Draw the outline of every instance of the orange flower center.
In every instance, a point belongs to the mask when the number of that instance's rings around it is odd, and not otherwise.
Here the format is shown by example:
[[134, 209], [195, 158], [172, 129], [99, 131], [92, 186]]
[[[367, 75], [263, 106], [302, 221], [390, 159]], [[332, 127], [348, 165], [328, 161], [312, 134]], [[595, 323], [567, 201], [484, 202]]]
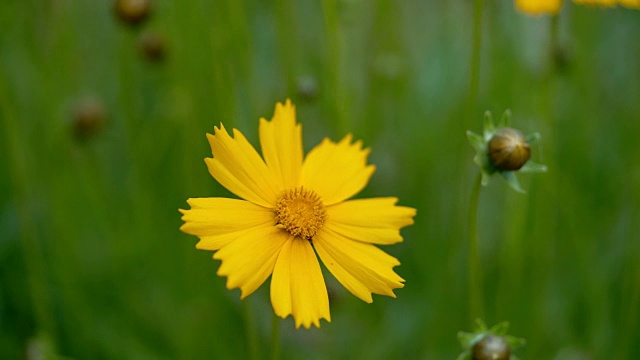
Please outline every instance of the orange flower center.
[[320, 198], [314, 191], [306, 189], [302, 187], [297, 187], [291, 189], [285, 190], [277, 201], [275, 209], [277, 226], [282, 227], [294, 236], [298, 236], [310, 240], [322, 226], [327, 218], [327, 214], [323, 204]]

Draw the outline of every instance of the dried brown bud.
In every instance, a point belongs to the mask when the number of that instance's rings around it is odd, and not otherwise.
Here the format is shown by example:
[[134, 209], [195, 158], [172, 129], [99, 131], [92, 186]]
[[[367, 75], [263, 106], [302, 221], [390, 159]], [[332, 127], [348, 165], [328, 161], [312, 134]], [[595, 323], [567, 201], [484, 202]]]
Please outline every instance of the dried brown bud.
[[512, 128], [501, 128], [495, 132], [488, 145], [489, 151], [489, 157], [493, 166], [499, 170], [518, 170], [529, 160], [531, 153], [530, 146], [520, 131]]
[[494, 335], [486, 335], [485, 337], [474, 345], [472, 349], [472, 360], [509, 360], [511, 352], [509, 346], [503, 337]]
[[114, 10], [119, 19], [131, 25], [136, 25], [140, 23], [146, 19], [149, 15], [151, 8], [151, 0], [115, 0], [114, 6]]
[[164, 38], [159, 34], [155, 32], [147, 31], [142, 34], [139, 39], [138, 43], [144, 57], [151, 62], [159, 62], [163, 60], [166, 54], [166, 47]]
[[102, 129], [106, 121], [107, 115], [106, 109], [102, 101], [96, 98], [88, 97], [87, 98], [80, 100], [73, 111], [72, 118], [72, 129], [77, 139], [84, 140], [97, 133]]

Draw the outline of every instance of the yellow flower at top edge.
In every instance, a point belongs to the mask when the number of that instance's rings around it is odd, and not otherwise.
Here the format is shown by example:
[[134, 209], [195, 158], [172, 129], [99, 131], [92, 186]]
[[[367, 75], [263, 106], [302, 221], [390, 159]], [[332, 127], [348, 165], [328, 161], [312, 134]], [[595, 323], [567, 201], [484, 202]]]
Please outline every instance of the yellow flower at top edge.
[[352, 135], [347, 135], [338, 143], [325, 139], [304, 157], [303, 153], [301, 124], [296, 123], [295, 108], [288, 99], [285, 104], [277, 103], [272, 120], [260, 119], [259, 135], [262, 153], [262, 158], [240, 131], [234, 129], [232, 138], [221, 124], [212, 135], [206, 134], [214, 157], [205, 159], [210, 174], [222, 185], [242, 199], [216, 198], [188, 198], [191, 210], [182, 210], [182, 231], [199, 237], [198, 249], [215, 251], [213, 258], [222, 261], [217, 274], [227, 277], [227, 289], [241, 288], [241, 299], [251, 294], [271, 275], [270, 296], [275, 314], [283, 318], [293, 314], [296, 327], [320, 326], [320, 319], [330, 320], [328, 295], [318, 257], [337, 280], [354, 295], [366, 302], [372, 302], [372, 293], [396, 297], [392, 290], [404, 287], [404, 280], [392, 270], [401, 262], [376, 247], [401, 242], [400, 228], [412, 224], [416, 209], [395, 205], [398, 199], [393, 197], [347, 200], [365, 188], [376, 167], [367, 164], [368, 148], [363, 150], [361, 141], [352, 142]]
[[615, 7], [616, 5], [620, 5], [629, 8], [636, 9], [640, 9], [640, 0], [573, 0], [574, 3], [581, 5], [595, 6], [610, 7]]
[[[559, 13], [562, 6], [562, 0], [515, 0], [515, 6], [520, 11], [530, 15], [545, 15], [543, 14], [555, 15]], [[640, 9], [640, 0], [573, 0], [574, 3], [581, 5], [612, 7], [619, 5], [629, 8]]]
[[581, 5], [586, 5], [595, 6], [595, 5], [607, 7], [615, 7], [618, 2], [618, 0], [573, 0], [574, 3]]
[[629, 8], [640, 9], [640, 0], [618, 0], [618, 3], [621, 5]]
[[515, 5], [518, 10], [527, 14], [533, 15], [537, 15], [550, 14], [554, 15], [559, 13], [562, 6], [562, 0], [515, 0]]

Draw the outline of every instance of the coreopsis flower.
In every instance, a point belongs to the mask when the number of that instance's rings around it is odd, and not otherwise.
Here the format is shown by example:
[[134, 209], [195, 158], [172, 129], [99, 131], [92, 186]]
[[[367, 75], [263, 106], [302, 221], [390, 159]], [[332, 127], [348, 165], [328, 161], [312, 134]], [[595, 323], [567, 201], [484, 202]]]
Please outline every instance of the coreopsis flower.
[[598, 6], [609, 7], [613, 7], [617, 5], [621, 5], [629, 8], [640, 9], [640, 0], [573, 0], [574, 3], [582, 5]]
[[[531, 15], [557, 15], [560, 11], [562, 7], [562, 0], [515, 0], [515, 7], [522, 12]], [[619, 5], [629, 8], [636, 9], [640, 9], [640, 0], [573, 0], [573, 2], [580, 5], [611, 7]]]
[[618, 0], [618, 4], [619, 4], [626, 7], [636, 9], [640, 9], [640, 0]]
[[518, 358], [512, 354], [513, 350], [524, 345], [526, 341], [524, 339], [511, 336], [507, 334], [509, 326], [509, 322], [503, 322], [492, 327], [489, 329], [481, 319], [476, 319], [476, 327], [473, 333], [459, 332], [458, 337], [460, 343], [464, 350], [458, 357], [457, 360], [517, 360]]
[[543, 14], [555, 15], [559, 13], [561, 9], [562, 5], [562, 0], [515, 0], [515, 7], [520, 11], [530, 15], [545, 15]]
[[404, 280], [392, 270], [400, 262], [377, 247], [402, 241], [399, 228], [412, 224], [416, 209], [395, 205], [398, 199], [393, 197], [347, 200], [364, 188], [376, 167], [367, 164], [368, 148], [363, 149], [361, 141], [353, 142], [350, 134], [337, 143], [326, 138], [303, 158], [302, 127], [296, 123], [295, 107], [287, 100], [285, 104], [277, 103], [272, 121], [260, 119], [259, 135], [262, 152], [262, 158], [240, 131], [234, 129], [232, 138], [223, 126], [216, 127], [213, 135], [207, 134], [214, 158], [205, 158], [210, 173], [220, 184], [242, 199], [216, 198], [192, 198], [188, 200], [191, 210], [182, 210], [184, 223], [180, 230], [199, 237], [198, 249], [215, 251], [213, 258], [222, 261], [217, 274], [227, 277], [227, 289], [241, 288], [241, 298], [247, 297], [271, 276], [270, 297], [275, 314], [283, 318], [293, 314], [296, 327], [319, 326], [321, 317], [330, 322], [328, 294], [317, 256], [341, 284], [353, 294], [366, 302], [372, 302], [372, 293], [396, 297], [392, 290], [404, 287]]
[[531, 150], [529, 145], [539, 139], [539, 133], [531, 134], [525, 137], [519, 130], [509, 127], [511, 112], [507, 110], [496, 127], [490, 112], [485, 112], [483, 135], [479, 135], [467, 130], [468, 140], [477, 153], [473, 160], [480, 168], [482, 176], [482, 185], [486, 187], [492, 174], [499, 173], [513, 189], [519, 192], [524, 192], [515, 176], [515, 172], [546, 172], [547, 168], [530, 160]]

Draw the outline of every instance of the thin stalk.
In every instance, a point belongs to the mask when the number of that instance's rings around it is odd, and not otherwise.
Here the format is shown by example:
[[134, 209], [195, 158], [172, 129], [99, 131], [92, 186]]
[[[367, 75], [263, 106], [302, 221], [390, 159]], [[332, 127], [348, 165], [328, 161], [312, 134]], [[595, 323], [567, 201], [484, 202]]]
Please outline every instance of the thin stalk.
[[559, 35], [559, 15], [554, 15], [550, 17], [549, 46], [549, 54], [552, 72], [554, 74], [559, 65], [559, 61], [563, 61], [558, 57], [562, 55], [558, 52], [560, 52]]
[[16, 210], [20, 232], [20, 238], [26, 271], [26, 275], [28, 290], [31, 297], [31, 307], [36, 324], [36, 331], [38, 336], [46, 336], [55, 347], [57, 343], [55, 328], [56, 323], [51, 310], [51, 295], [48, 289], [49, 285], [47, 263], [45, 259], [45, 253], [38, 235], [36, 221], [32, 213], [30, 195], [34, 193], [34, 186], [32, 180], [37, 176], [28, 165], [36, 158], [29, 152], [30, 146], [25, 146], [24, 141], [25, 137], [20, 133], [18, 116], [11, 104], [5, 85], [9, 83], [0, 69], [0, 128], [3, 135], [3, 144], [7, 146], [3, 151], [3, 155], [8, 156], [9, 172], [11, 180], [12, 195]]
[[477, 220], [479, 197], [481, 189], [481, 182], [482, 176], [480, 171], [475, 180], [473, 189], [471, 195], [469, 209], [468, 227], [469, 233], [469, 262], [468, 266], [469, 274], [469, 310], [472, 319], [483, 318], [483, 309], [482, 272], [480, 259], [478, 233], [478, 224]]
[[243, 309], [243, 314], [245, 326], [247, 343], [249, 347], [249, 359], [256, 360], [260, 358], [260, 351], [258, 341], [257, 327], [254, 316], [250, 301], [246, 299], [242, 301]]
[[327, 64], [325, 68], [325, 75], [330, 89], [333, 95], [332, 98], [331, 110], [334, 120], [334, 124], [339, 134], [344, 134], [349, 132], [349, 128], [347, 120], [348, 104], [347, 93], [344, 82], [342, 79], [343, 75], [341, 59], [341, 37], [339, 25], [339, 19], [338, 2], [335, 0], [322, 0], [322, 7], [327, 45]]
[[280, 359], [280, 319], [273, 313], [272, 322], [272, 346], [271, 359], [276, 360]]
[[482, 39], [482, 18], [483, 0], [474, 0], [474, 7], [473, 30], [472, 54], [471, 58], [470, 81], [468, 99], [468, 105], [471, 110], [469, 114], [472, 114], [475, 108], [477, 100], [479, 88], [480, 62], [480, 54]]

